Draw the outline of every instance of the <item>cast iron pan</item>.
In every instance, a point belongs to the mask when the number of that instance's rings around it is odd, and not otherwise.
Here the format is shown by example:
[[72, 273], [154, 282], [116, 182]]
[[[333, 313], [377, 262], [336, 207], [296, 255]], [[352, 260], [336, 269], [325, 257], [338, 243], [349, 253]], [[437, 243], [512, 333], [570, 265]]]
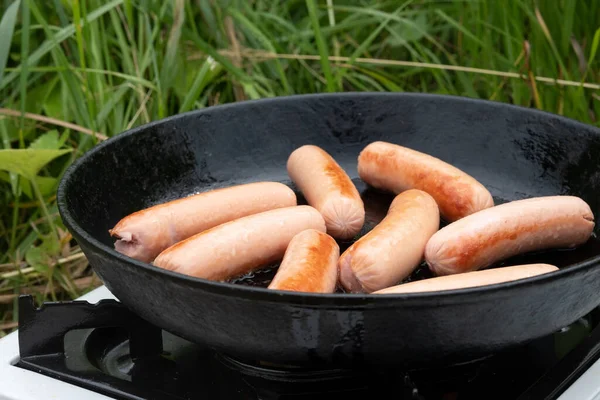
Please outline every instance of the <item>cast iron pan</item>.
[[357, 157], [362, 148], [374, 140], [389, 141], [437, 156], [474, 176], [490, 190], [497, 203], [534, 196], [576, 194], [589, 203], [596, 216], [600, 214], [600, 130], [556, 115], [499, 103], [436, 95], [348, 93], [291, 96], [219, 106], [174, 116], [127, 131], [95, 147], [76, 162], [62, 179], [58, 193], [60, 214], [100, 278], [119, 300], [148, 321], [191, 341], [205, 344], [233, 357], [298, 366], [392, 364], [418, 367], [449, 364], [481, 357], [557, 331], [600, 305], [600, 247], [595, 237], [579, 250], [530, 254], [507, 262], [552, 262], [562, 270], [517, 282], [437, 293], [395, 295], [308, 294], [274, 291], [237, 283], [219, 283], [185, 276], [130, 259], [116, 252], [108, 231], [123, 216], [154, 204], [200, 191], [254, 181], [273, 180], [291, 184], [284, 165], [292, 150], [309, 142], [327, 150], [348, 172], [365, 198], [368, 213], [366, 231], [385, 214], [389, 198], [369, 188], [357, 178]]

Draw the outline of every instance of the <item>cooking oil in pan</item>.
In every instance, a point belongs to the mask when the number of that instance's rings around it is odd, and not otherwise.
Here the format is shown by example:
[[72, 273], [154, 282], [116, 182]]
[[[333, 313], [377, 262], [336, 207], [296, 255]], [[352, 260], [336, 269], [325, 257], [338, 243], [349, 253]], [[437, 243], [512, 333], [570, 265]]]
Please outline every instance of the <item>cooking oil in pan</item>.
[[[596, 256], [600, 253], [600, 238], [594, 233], [591, 238], [583, 245], [575, 249], [566, 249], [539, 251], [516, 256], [502, 261], [489, 267], [492, 268], [522, 264], [543, 263], [551, 264], [561, 268], [567, 268]], [[368, 187], [359, 179], [352, 180], [360, 192], [365, 208], [365, 222], [361, 231], [354, 239], [345, 241], [337, 240], [341, 252], [345, 251], [350, 245], [373, 229], [386, 215], [389, 207], [395, 196], [390, 193], [381, 191]], [[277, 263], [231, 280], [232, 283], [261, 287], [267, 287], [275, 275], [279, 264]], [[409, 282], [434, 277], [424, 261], [410, 276], [402, 282]], [[292, 184], [286, 182], [296, 193], [299, 206], [308, 204], [301, 192]], [[504, 199], [494, 197], [495, 205], [506, 203]], [[440, 220], [440, 228], [446, 226], [447, 222]], [[343, 293], [343, 289], [338, 288], [337, 293]]]

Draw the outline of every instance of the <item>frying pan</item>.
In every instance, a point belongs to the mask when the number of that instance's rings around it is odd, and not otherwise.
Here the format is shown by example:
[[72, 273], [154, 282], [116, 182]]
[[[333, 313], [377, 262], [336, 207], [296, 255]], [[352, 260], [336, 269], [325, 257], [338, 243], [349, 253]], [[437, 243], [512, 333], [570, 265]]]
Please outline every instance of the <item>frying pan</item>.
[[381, 140], [400, 144], [441, 158], [471, 174], [489, 189], [497, 203], [535, 196], [574, 194], [584, 199], [598, 216], [600, 185], [600, 130], [556, 115], [500, 103], [449, 96], [401, 93], [345, 93], [290, 96], [218, 106], [169, 117], [122, 133], [93, 148], [74, 163], [62, 178], [58, 193], [60, 215], [103, 282], [122, 303], [148, 321], [179, 336], [241, 360], [259, 360], [280, 365], [311, 366], [393, 364], [419, 367], [455, 363], [482, 357], [552, 333], [582, 317], [600, 304], [600, 247], [594, 238], [579, 250], [530, 254], [513, 262], [553, 262], [561, 267], [560, 271], [519, 281], [469, 289], [399, 295], [313, 294], [276, 291], [240, 284], [208, 281], [171, 272], [129, 258], [116, 252], [108, 232], [122, 216], [155, 204], [205, 190], [261, 180], [281, 181], [292, 186], [285, 168], [287, 158], [294, 149], [310, 142], [328, 151], [349, 174], [366, 198], [374, 192], [357, 178], [357, 155], [370, 141]]

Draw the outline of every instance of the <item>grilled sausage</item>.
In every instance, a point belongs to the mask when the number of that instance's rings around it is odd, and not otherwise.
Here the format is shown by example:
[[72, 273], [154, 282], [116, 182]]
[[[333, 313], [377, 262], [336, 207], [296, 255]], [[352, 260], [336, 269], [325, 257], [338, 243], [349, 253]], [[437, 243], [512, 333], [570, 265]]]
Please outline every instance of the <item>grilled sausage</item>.
[[411, 188], [423, 190], [432, 196], [438, 204], [441, 216], [447, 221], [452, 222], [478, 211], [494, 206], [493, 197], [484, 186], [472, 177], [459, 169], [437, 158], [399, 145], [378, 141], [370, 144], [363, 149], [358, 158], [358, 174], [364, 182], [376, 188], [398, 193]]
[[441, 291], [482, 286], [518, 280], [552, 272], [559, 269], [555, 266], [547, 264], [525, 264], [514, 266], [497, 268], [454, 275], [436, 277], [407, 283], [391, 287], [374, 292], [374, 294], [394, 294], [424, 292]]
[[268, 288], [279, 290], [303, 292], [331, 293], [335, 291], [337, 280], [337, 265], [340, 249], [335, 240], [327, 234], [315, 229], [309, 229], [299, 233], [290, 241], [281, 264]]
[[164, 203], [133, 213], [121, 219], [109, 233], [118, 239], [115, 243], [116, 250], [130, 257], [145, 262], [151, 262], [158, 254], [172, 245], [191, 236], [231, 220], [273, 209], [294, 206], [298, 203], [295, 194], [287, 185], [275, 182], [256, 182], [206, 192]]
[[363, 292], [368, 293], [388, 287], [397, 283], [409, 275], [419, 264], [422, 260], [425, 246], [430, 237], [439, 229], [439, 211], [435, 200], [425, 192], [415, 189], [411, 189], [396, 196], [392, 203], [386, 216], [376, 227], [348, 248], [341, 256], [339, 262], [339, 271], [340, 281], [344, 288], [352, 293]]
[[426, 246], [425, 257], [430, 269], [437, 275], [447, 275], [472, 271], [487, 267], [496, 262], [516, 255], [533, 251], [557, 248], [573, 248], [586, 242], [591, 236], [594, 226], [594, 216], [588, 204], [578, 197], [568, 196], [547, 196], [514, 201], [483, 210], [446, 226], [433, 235]]
[[343, 239], [350, 239], [359, 232], [363, 225], [365, 216], [364, 205], [358, 192], [350, 178], [329, 154], [317, 146], [305, 145], [292, 152], [287, 161], [287, 170], [290, 177], [304, 195], [308, 203], [319, 211], [325, 220], [327, 228], [327, 233], [336, 238]]
[[276, 209], [244, 217], [225, 223], [193, 236], [166, 249], [155, 260], [153, 265], [188, 275], [211, 280], [225, 280], [239, 276], [282, 259], [290, 240], [300, 232], [307, 229], [326, 230], [325, 223], [319, 212], [310, 206], [295, 206]]

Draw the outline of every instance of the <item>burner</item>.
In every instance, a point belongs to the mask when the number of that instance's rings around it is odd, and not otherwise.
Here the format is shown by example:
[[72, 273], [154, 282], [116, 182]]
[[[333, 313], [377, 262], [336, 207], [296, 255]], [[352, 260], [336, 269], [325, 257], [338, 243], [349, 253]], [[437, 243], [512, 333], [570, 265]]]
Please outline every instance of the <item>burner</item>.
[[370, 371], [364, 368], [356, 369], [333, 368], [327, 369], [314, 369], [302, 367], [275, 365], [270, 363], [258, 361], [250, 362], [241, 360], [222, 354], [216, 354], [215, 358], [227, 368], [240, 374], [244, 381], [254, 389], [259, 399], [284, 399], [289, 397], [296, 399], [327, 399], [340, 397], [349, 398], [368, 398], [376, 394], [390, 396], [400, 399], [424, 400], [420, 395], [407, 374], [401, 371]]
[[278, 365], [267, 362], [260, 361], [250, 362], [240, 360], [230, 356], [218, 353], [215, 357], [224, 365], [229, 368], [248, 376], [262, 378], [275, 381], [288, 382], [328, 381], [355, 377], [359, 375], [359, 371], [348, 369], [339, 369], [335, 368], [329, 369], [314, 369], [303, 367], [284, 365]]

